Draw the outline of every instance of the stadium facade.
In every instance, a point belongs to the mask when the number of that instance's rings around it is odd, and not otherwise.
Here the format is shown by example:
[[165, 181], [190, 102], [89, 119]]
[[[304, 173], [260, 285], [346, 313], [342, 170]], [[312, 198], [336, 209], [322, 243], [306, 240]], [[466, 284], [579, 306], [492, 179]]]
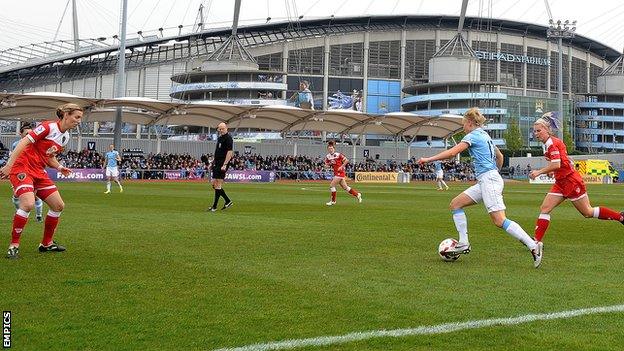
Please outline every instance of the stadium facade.
[[[503, 135], [511, 118], [518, 121], [526, 145], [538, 145], [531, 138], [530, 129], [533, 120], [543, 112], [557, 110], [557, 45], [547, 39], [545, 26], [513, 21], [466, 17], [463, 33], [467, 43], [475, 52], [480, 64], [479, 73], [481, 84], [463, 84], [461, 75], [455, 79], [457, 84], [429, 84], [429, 59], [455, 36], [459, 18], [451, 16], [374, 16], [289, 22], [241, 27], [237, 36], [257, 61], [260, 71], [284, 73], [280, 84], [286, 84], [285, 98], [296, 91], [301, 80], [309, 81], [317, 108], [327, 108], [329, 99], [340, 92], [357, 92], [362, 98], [362, 110], [371, 113], [382, 113], [402, 110], [434, 113], [461, 113], [474, 104], [485, 108], [493, 121], [489, 127], [498, 144], [504, 144]], [[229, 28], [163, 38], [157, 37], [128, 42], [126, 57], [126, 96], [145, 97], [168, 101], [177, 97], [185, 88], [179, 84], [194, 82], [192, 77], [185, 81], [181, 75], [197, 67], [230, 36]], [[98, 98], [113, 97], [116, 62], [116, 47], [84, 48], [77, 52], [0, 66], [0, 89], [15, 92], [53, 91]], [[616, 50], [580, 35], [563, 42], [563, 74], [564, 110], [579, 147], [587, 149], [587, 139], [597, 143], [610, 142], [609, 149], [624, 149], [624, 136], [621, 132], [624, 113], [621, 105], [613, 117], [619, 121], [609, 124], [600, 124], [602, 128], [585, 128], [585, 119], [573, 118], [578, 111], [576, 102], [585, 102], [597, 93], [599, 75], [621, 55]], [[144, 127], [137, 129], [137, 136], [146, 131]], [[244, 97], [253, 104], [253, 95]], [[281, 85], [273, 90], [284, 90]]]

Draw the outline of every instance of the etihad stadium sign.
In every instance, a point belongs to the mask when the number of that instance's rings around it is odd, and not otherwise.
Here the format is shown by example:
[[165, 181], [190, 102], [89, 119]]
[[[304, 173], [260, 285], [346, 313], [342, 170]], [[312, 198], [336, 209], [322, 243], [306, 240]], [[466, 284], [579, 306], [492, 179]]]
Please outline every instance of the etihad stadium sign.
[[484, 60], [490, 60], [512, 62], [517, 62], [538, 65], [546, 66], [550, 66], [551, 60], [547, 58], [529, 56], [506, 53], [497, 52], [475, 51], [477, 58]]

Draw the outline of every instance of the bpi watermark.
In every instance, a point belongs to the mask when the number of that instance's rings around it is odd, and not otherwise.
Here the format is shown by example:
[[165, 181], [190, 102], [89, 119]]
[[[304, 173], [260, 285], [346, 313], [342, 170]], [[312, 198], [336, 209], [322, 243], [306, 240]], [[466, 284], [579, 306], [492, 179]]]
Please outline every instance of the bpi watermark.
[[11, 311], [3, 311], [3, 320], [2, 335], [3, 335], [2, 342], [3, 348], [11, 348]]

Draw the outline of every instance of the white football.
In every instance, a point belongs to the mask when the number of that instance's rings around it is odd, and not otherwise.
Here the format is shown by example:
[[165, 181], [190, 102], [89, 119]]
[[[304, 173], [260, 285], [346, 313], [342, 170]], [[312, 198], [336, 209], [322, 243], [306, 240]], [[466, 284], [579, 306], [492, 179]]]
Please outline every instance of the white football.
[[443, 261], [449, 262], [456, 261], [460, 256], [459, 254], [451, 252], [453, 248], [457, 245], [458, 241], [452, 238], [447, 238], [442, 241], [439, 245], [438, 251], [439, 255]]

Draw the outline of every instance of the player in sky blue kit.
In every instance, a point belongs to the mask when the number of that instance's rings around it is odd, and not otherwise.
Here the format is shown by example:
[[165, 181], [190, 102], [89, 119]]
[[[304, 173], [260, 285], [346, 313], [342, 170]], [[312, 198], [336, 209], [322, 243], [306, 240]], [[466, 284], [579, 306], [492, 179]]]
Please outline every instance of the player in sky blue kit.
[[534, 241], [518, 223], [506, 218], [503, 197], [504, 182], [498, 171], [503, 163], [503, 156], [499, 149], [494, 145], [492, 139], [482, 128], [486, 119], [477, 108], [472, 108], [464, 114], [463, 123], [463, 128], [466, 135], [456, 146], [431, 157], [420, 158], [417, 162], [422, 163], [451, 158], [468, 149], [474, 164], [475, 171], [478, 182], [451, 200], [450, 206], [456, 228], [459, 233], [459, 241], [453, 251], [458, 254], [466, 254], [470, 252], [471, 247], [469, 243], [467, 220], [463, 208], [477, 203], [483, 202], [494, 224], [503, 229], [513, 237], [522, 242], [530, 251], [533, 257], [535, 269], [540, 266], [542, 258], [542, 244]]
[[118, 162], [121, 162], [121, 158], [118, 152], [114, 149], [114, 145], [109, 145], [109, 150], [105, 155], [104, 163], [105, 165], [107, 181], [105, 194], [111, 193], [111, 181], [114, 180], [119, 187], [119, 191], [123, 193], [123, 188], [119, 180], [119, 175]]
[[[20, 140], [26, 136], [32, 129], [32, 124], [29, 122], [22, 122], [20, 129], [20, 139], [16, 140], [12, 145], [10, 150], [13, 151]], [[43, 220], [42, 214], [43, 206], [43, 202], [40, 198], [36, 197], [35, 203], [36, 215], [36, 221], [41, 223]], [[12, 201], [16, 209], [19, 209], [19, 199], [13, 194]]]
[[437, 190], [447, 190], [449, 189], [448, 185], [444, 182], [444, 172], [442, 166], [442, 162], [438, 161], [435, 161], [434, 163], [436, 178], [437, 186]]

